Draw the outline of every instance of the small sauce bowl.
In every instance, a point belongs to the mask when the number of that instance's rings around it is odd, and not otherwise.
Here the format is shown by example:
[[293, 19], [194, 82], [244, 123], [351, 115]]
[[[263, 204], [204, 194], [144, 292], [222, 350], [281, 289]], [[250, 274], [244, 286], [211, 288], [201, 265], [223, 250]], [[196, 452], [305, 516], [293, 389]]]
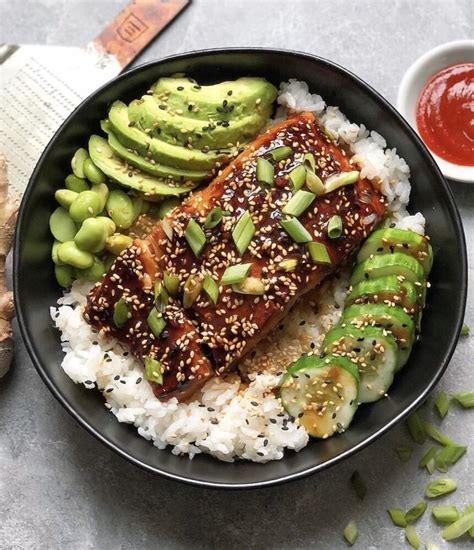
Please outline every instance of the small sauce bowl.
[[[416, 122], [416, 111], [419, 95], [428, 81], [443, 68], [459, 63], [474, 62], [474, 41], [464, 40], [443, 44], [427, 52], [415, 61], [409, 68], [402, 79], [397, 98], [397, 108], [415, 130], [419, 133]], [[474, 183], [474, 167], [457, 165], [442, 159], [430, 150], [442, 173], [448, 178], [456, 181]]]

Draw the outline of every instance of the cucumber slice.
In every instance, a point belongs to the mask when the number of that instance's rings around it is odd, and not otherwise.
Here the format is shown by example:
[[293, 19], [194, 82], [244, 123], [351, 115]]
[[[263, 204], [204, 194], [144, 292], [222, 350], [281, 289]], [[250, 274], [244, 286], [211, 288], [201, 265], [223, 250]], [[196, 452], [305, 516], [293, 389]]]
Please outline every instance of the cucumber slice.
[[387, 253], [403, 252], [403, 253], [411, 256], [420, 262], [424, 269], [425, 277], [429, 274], [433, 261], [433, 255], [432, 248], [427, 238], [412, 231], [396, 228], [384, 228], [373, 232], [367, 239], [362, 246], [357, 257], [357, 262], [361, 263], [372, 256]]
[[398, 371], [406, 362], [410, 354], [415, 338], [415, 326], [413, 321], [408, 314], [404, 312], [402, 308], [398, 306], [390, 306], [382, 304], [368, 304], [364, 305], [354, 305], [344, 310], [340, 323], [348, 323], [360, 328], [367, 326], [378, 326], [383, 328], [392, 333], [396, 340], [399, 350], [397, 369]]
[[346, 326], [338, 326], [328, 332], [323, 343], [323, 352], [350, 359], [358, 367], [360, 378], [358, 398], [361, 403], [373, 402], [384, 396], [393, 381], [398, 359], [398, 348], [395, 337], [380, 327], [370, 327], [358, 328], [351, 325]]
[[359, 374], [356, 366], [346, 358], [329, 356], [322, 358], [313, 355], [303, 356], [291, 365], [282, 379], [280, 390], [280, 396], [284, 407], [291, 416], [299, 418], [299, 422], [312, 437], [325, 439], [335, 433], [341, 433], [346, 430], [351, 422], [358, 405], [358, 390]]
[[377, 303], [389, 305], [397, 305], [403, 308], [403, 310], [417, 320], [419, 316], [421, 308], [416, 289], [413, 283], [407, 280], [400, 282], [395, 274], [374, 279], [361, 281], [353, 287], [351, 289], [345, 300], [345, 307], [357, 304]]

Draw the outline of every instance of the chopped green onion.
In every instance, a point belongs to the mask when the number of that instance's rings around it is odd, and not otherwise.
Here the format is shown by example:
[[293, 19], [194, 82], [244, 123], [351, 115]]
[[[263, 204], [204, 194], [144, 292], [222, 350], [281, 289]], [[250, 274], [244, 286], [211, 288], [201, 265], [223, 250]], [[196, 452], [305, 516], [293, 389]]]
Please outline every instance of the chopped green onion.
[[473, 408], [474, 406], [474, 392], [460, 392], [453, 394], [453, 398], [464, 408], [468, 409], [469, 408]]
[[405, 535], [407, 540], [412, 547], [412, 548], [417, 549], [420, 547], [420, 540], [418, 535], [413, 525], [408, 525], [405, 529]]
[[[463, 511], [463, 515], [465, 515], [469, 513], [474, 512], [474, 504], [469, 504], [465, 506]], [[469, 529], [469, 536], [472, 538], [474, 538], [474, 526]]]
[[363, 479], [358, 471], [354, 471], [350, 478], [350, 482], [355, 492], [359, 499], [363, 500], [367, 493], [367, 488], [365, 483]]
[[154, 382], [160, 385], [164, 384], [163, 383], [163, 374], [162, 367], [160, 362], [151, 357], [148, 356], [144, 357], [145, 373], [145, 378], [150, 381]]
[[436, 397], [434, 403], [434, 405], [440, 417], [443, 418], [445, 417], [448, 411], [449, 407], [449, 401], [446, 393], [442, 391], [436, 395]]
[[197, 222], [193, 219], [190, 219], [186, 228], [185, 233], [185, 237], [195, 256], [199, 257], [206, 243], [206, 238], [204, 232]]
[[154, 284], [154, 289], [155, 305], [159, 311], [163, 311], [169, 302], [169, 296], [167, 290], [164, 285], [160, 280], [156, 280]]
[[219, 296], [219, 289], [217, 284], [214, 280], [210, 275], [206, 275], [202, 285], [204, 290], [213, 303], [216, 304], [218, 300]]
[[252, 265], [250, 262], [245, 264], [237, 264], [227, 267], [221, 279], [220, 284], [225, 285], [230, 285], [239, 283], [246, 279], [251, 269]]
[[431, 458], [426, 465], [426, 469], [431, 476], [434, 472], [436, 468], [435, 463], [435, 458]]
[[402, 509], [398, 508], [391, 508], [387, 510], [389, 514], [393, 523], [397, 526], [400, 527], [406, 527], [407, 524], [406, 520], [405, 513]]
[[282, 160], [284, 160], [288, 158], [292, 155], [293, 151], [291, 147], [287, 146], [281, 146], [266, 152], [265, 156], [273, 159], [273, 161], [278, 162]]
[[424, 423], [425, 433], [432, 439], [436, 441], [445, 446], [450, 445], [456, 446], [458, 444], [451, 439], [442, 432], [435, 426], [431, 423], [426, 421]]
[[301, 164], [299, 164], [290, 171], [288, 175], [290, 181], [292, 186], [293, 191], [295, 192], [301, 189], [304, 184], [306, 180], [306, 171], [305, 167]]
[[183, 300], [183, 307], [187, 308], [191, 307], [198, 297], [202, 289], [202, 283], [199, 275], [190, 275], [186, 281], [184, 285]]
[[437, 455], [435, 459], [435, 465], [438, 470], [442, 472], [447, 472], [449, 467], [453, 465], [466, 453], [467, 447], [459, 445], [449, 445], [444, 447]]
[[329, 255], [328, 251], [326, 247], [323, 243], [315, 242], [309, 242], [308, 245], [308, 249], [311, 257], [314, 263], [325, 264], [331, 264], [331, 259]]
[[308, 191], [298, 190], [287, 203], [282, 210], [282, 213], [297, 217], [301, 215], [312, 203], [316, 197], [314, 193], [306, 192]]
[[411, 447], [400, 447], [396, 449], [396, 453], [398, 454], [399, 458], [402, 462], [407, 462], [410, 458], [412, 454], [413, 450]]
[[168, 239], [168, 240], [172, 241], [173, 239], [173, 228], [168, 219], [163, 219], [161, 223], [161, 226]]
[[269, 185], [273, 185], [274, 171], [274, 167], [271, 162], [266, 159], [262, 157], [257, 158], [256, 176], [258, 182]]
[[358, 537], [358, 532], [356, 524], [352, 519], [346, 526], [343, 531], [344, 537], [348, 543], [348, 544], [352, 546], [354, 544]]
[[454, 506], [440, 505], [442, 506], [432, 506], [432, 514], [437, 521], [443, 523], [452, 523], [458, 519], [459, 519], [459, 514], [456, 507]]
[[425, 495], [429, 498], [436, 498], [444, 495], [456, 490], [457, 486], [457, 482], [455, 480], [448, 478], [439, 478], [428, 483], [426, 488]]
[[322, 181], [313, 171], [307, 170], [305, 183], [308, 188], [309, 189], [318, 196], [325, 193], [325, 189], [324, 185]]
[[460, 537], [469, 531], [474, 527], [474, 511], [463, 516], [459, 519], [447, 527], [442, 531], [442, 537], [446, 540], [450, 540], [455, 539]]
[[166, 322], [163, 317], [161, 313], [160, 313], [153, 307], [148, 316], [147, 321], [149, 327], [153, 334], [158, 338], [161, 334], [166, 326]]
[[295, 258], [290, 258], [280, 262], [278, 265], [278, 269], [286, 272], [290, 272], [295, 270], [298, 263], [298, 260]]
[[314, 155], [311, 153], [306, 153], [303, 158], [303, 163], [304, 167], [308, 170], [311, 170], [314, 174], [316, 167], [316, 163]]
[[327, 228], [328, 232], [328, 236], [332, 239], [339, 238], [342, 234], [342, 218], [338, 215], [333, 215], [329, 220]]
[[[428, 469], [429, 473], [433, 473], [434, 469], [435, 460], [435, 456], [438, 451], [438, 447], [432, 446], [422, 457], [419, 462], [419, 467], [425, 467]], [[432, 460], [432, 472], [428, 467], [428, 463], [429, 465]]]
[[301, 223], [297, 218], [281, 219], [280, 223], [283, 228], [293, 240], [297, 243], [303, 243], [310, 242], [312, 238], [310, 234]]
[[408, 418], [407, 422], [407, 426], [411, 436], [414, 441], [419, 444], [423, 444], [426, 439], [426, 434], [424, 424], [420, 416], [415, 412]]
[[436, 544], [429, 541], [426, 541], [425, 544], [425, 550], [440, 550], [440, 547]]
[[421, 501], [408, 510], [405, 516], [405, 518], [408, 524], [417, 521], [423, 514], [426, 510], [427, 506], [427, 502]]
[[261, 295], [265, 294], [265, 285], [261, 278], [255, 277], [248, 277], [240, 283], [232, 285], [233, 291], [241, 294], [254, 295]]
[[336, 140], [338, 136], [337, 135], [334, 131], [325, 126], [322, 126], [321, 129], [322, 132], [327, 136], [329, 140], [334, 141]]
[[174, 296], [178, 293], [180, 282], [178, 275], [170, 272], [165, 271], [163, 278], [163, 283], [166, 289], [170, 295]]
[[328, 177], [325, 181], [325, 189], [326, 193], [331, 192], [341, 187], [346, 185], [353, 184], [358, 181], [359, 177], [359, 171], [351, 171], [332, 175]]
[[127, 302], [124, 298], [120, 298], [114, 306], [113, 318], [113, 322], [118, 329], [122, 328], [127, 322], [129, 313], [128, 308]]
[[241, 257], [245, 253], [255, 233], [255, 227], [248, 211], [244, 211], [239, 218], [232, 232], [232, 237]]
[[204, 223], [204, 227], [207, 229], [211, 229], [217, 226], [221, 221], [223, 217], [223, 213], [221, 208], [219, 207], [214, 207], [208, 214], [206, 218]]
[[460, 336], [465, 337], [469, 336], [470, 330], [469, 326], [465, 323], [464, 322], [461, 330], [460, 335]]

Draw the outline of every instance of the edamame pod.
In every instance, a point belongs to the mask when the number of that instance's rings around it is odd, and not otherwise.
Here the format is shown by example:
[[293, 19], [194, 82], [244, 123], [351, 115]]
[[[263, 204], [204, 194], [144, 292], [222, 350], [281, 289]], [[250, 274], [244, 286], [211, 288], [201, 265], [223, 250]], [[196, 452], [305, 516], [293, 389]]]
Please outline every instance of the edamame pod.
[[105, 247], [108, 251], [117, 256], [125, 249], [132, 245], [133, 240], [130, 236], [120, 234], [116, 234], [111, 236], [106, 239]]
[[127, 229], [132, 225], [134, 213], [133, 204], [131, 198], [124, 192], [120, 190], [114, 190], [109, 193], [106, 205], [107, 213], [120, 229]]
[[81, 222], [88, 218], [96, 216], [101, 210], [101, 199], [97, 192], [90, 191], [84, 191], [79, 194], [71, 205], [69, 211], [70, 216], [74, 221]]
[[58, 207], [50, 217], [49, 221], [50, 231], [57, 241], [63, 242], [72, 240], [76, 233], [76, 225], [65, 208]]
[[67, 189], [58, 189], [55, 193], [55, 198], [58, 203], [64, 208], [68, 210], [78, 195], [78, 193]]
[[65, 187], [68, 189], [77, 193], [84, 191], [91, 189], [90, 188], [86, 180], [82, 178], [80, 178], [73, 174], [71, 174], [66, 177], [65, 182]]
[[84, 163], [87, 158], [90, 158], [87, 150], [83, 148], [79, 148], [75, 153], [71, 161], [71, 167], [74, 174], [79, 178], [85, 178], [84, 167]]
[[69, 265], [55, 265], [55, 276], [58, 284], [64, 288], [68, 288], [72, 284], [73, 280], [73, 268]]
[[74, 238], [74, 242], [79, 249], [90, 252], [97, 253], [103, 250], [108, 236], [108, 227], [100, 218], [89, 218], [84, 221]]
[[101, 205], [100, 210], [102, 211], [105, 207], [109, 193], [109, 191], [108, 187], [105, 183], [101, 183], [92, 186], [91, 191], [97, 193], [100, 198], [101, 202]]
[[96, 282], [100, 280], [107, 270], [103, 261], [96, 257], [94, 258], [92, 266], [87, 269], [78, 271], [78, 278], [88, 281], [92, 282]]
[[79, 249], [73, 240], [62, 243], [58, 248], [57, 253], [60, 261], [71, 266], [81, 269], [86, 269], [92, 266], [94, 259], [93, 255], [86, 251]]
[[83, 165], [84, 174], [87, 179], [94, 184], [98, 184], [105, 183], [107, 179], [105, 175], [93, 162], [90, 158], [86, 158]]
[[63, 265], [63, 264], [59, 259], [57, 253], [58, 248], [62, 243], [59, 241], [55, 240], [53, 244], [51, 253], [52, 259], [54, 264], [59, 265]]

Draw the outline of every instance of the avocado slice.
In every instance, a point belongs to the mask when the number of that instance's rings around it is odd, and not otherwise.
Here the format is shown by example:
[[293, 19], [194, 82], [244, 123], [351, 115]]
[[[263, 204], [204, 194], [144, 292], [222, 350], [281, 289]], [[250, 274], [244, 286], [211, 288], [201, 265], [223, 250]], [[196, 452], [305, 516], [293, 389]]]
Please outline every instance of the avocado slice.
[[123, 146], [113, 132], [108, 121], [101, 121], [101, 128], [108, 136], [108, 143], [112, 150], [129, 164], [149, 174], [163, 178], [170, 178], [176, 181], [182, 182], [187, 181], [200, 182], [211, 177], [211, 172], [203, 171], [180, 169], [173, 166], [169, 166], [157, 163], [152, 163], [148, 159], [137, 154]]
[[136, 123], [138, 127], [154, 136], [170, 143], [177, 143], [185, 146], [189, 143], [198, 148], [208, 147], [212, 149], [218, 149], [239, 143], [245, 143], [254, 137], [265, 124], [270, 116], [272, 106], [260, 104], [260, 109], [252, 114], [239, 118], [230, 118], [226, 121], [198, 120], [172, 113], [168, 107], [155, 96], [145, 95], [141, 99], [132, 101], [128, 108], [129, 117], [131, 121]]
[[124, 186], [140, 192], [146, 195], [148, 199], [155, 198], [159, 198], [163, 196], [175, 196], [180, 194], [189, 192], [195, 185], [189, 185], [173, 186], [170, 181], [147, 174], [135, 169], [132, 171], [125, 161], [117, 155], [114, 152], [105, 139], [97, 135], [92, 135], [89, 140], [89, 154], [94, 164], [104, 172], [111, 179]]
[[217, 162], [222, 162], [237, 153], [235, 148], [218, 152], [212, 151], [205, 153], [197, 149], [188, 149], [178, 145], [174, 145], [152, 137], [136, 127], [129, 119], [127, 106], [122, 101], [115, 101], [112, 105], [109, 112], [109, 122], [114, 133], [121, 144], [143, 156], [150, 155], [156, 162], [185, 169], [200, 170], [211, 170]]
[[274, 102], [277, 96], [277, 89], [264, 78], [254, 77], [245, 77], [232, 81], [225, 81], [211, 86], [199, 86], [194, 79], [184, 78], [162, 77], [151, 88], [158, 99], [162, 99], [167, 106], [177, 114], [183, 114], [188, 118], [203, 120], [232, 120], [253, 114], [260, 105], [268, 106]]

